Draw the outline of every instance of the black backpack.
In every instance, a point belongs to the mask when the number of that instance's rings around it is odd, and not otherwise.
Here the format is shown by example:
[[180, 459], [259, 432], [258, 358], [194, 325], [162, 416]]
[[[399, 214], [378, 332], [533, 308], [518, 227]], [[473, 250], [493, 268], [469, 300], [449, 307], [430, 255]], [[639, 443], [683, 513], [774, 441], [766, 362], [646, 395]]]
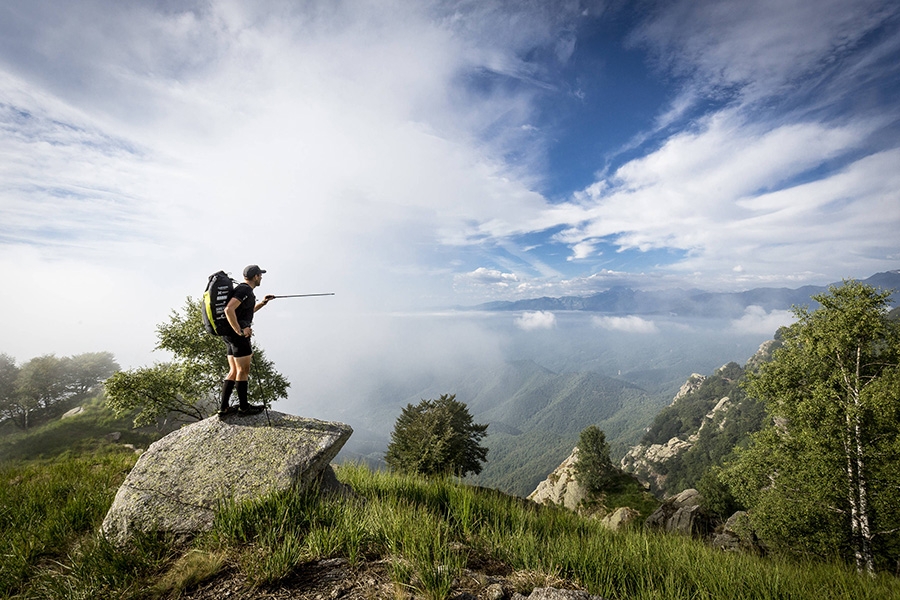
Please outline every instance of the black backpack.
[[234, 291], [234, 282], [223, 270], [210, 275], [203, 297], [201, 316], [206, 331], [214, 335], [223, 335], [228, 333], [231, 328], [225, 315], [225, 308]]

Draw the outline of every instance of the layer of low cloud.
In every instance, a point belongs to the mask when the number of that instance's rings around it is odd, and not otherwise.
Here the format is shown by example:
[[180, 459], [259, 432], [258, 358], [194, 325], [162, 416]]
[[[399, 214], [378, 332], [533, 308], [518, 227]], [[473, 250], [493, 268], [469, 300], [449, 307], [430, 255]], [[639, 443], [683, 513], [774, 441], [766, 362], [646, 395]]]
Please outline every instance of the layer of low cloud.
[[793, 313], [787, 310], [777, 310], [767, 311], [763, 308], [759, 306], [750, 306], [745, 309], [745, 313], [739, 318], [731, 321], [730, 325], [732, 330], [738, 333], [753, 334], [773, 334], [781, 327], [792, 324], [796, 319]]
[[525, 331], [529, 331], [554, 328], [556, 324], [556, 316], [553, 312], [547, 311], [533, 311], [531, 312], [526, 312], [519, 316], [515, 321], [515, 325], [519, 328]]
[[651, 334], [658, 333], [659, 329], [655, 323], [651, 320], [647, 320], [634, 315], [624, 316], [625, 317], [613, 316], [598, 316], [592, 317], [592, 322], [595, 327], [608, 330], [640, 334]]

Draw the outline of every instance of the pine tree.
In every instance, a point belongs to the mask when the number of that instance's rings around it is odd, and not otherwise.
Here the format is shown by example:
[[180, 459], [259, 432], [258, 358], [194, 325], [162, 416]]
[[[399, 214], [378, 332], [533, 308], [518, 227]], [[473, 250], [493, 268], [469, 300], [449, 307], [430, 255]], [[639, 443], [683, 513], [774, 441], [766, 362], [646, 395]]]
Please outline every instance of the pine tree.
[[598, 494], [616, 479], [618, 472], [611, 462], [609, 451], [609, 446], [605, 439], [605, 433], [594, 425], [590, 425], [580, 433], [576, 462], [574, 467], [578, 481], [590, 494]]
[[436, 400], [423, 400], [417, 405], [408, 404], [402, 411], [395, 424], [385, 458], [388, 465], [398, 471], [422, 474], [427, 476], [451, 474], [462, 477], [469, 473], [477, 474], [481, 472], [482, 463], [486, 461], [487, 449], [478, 444], [486, 434], [487, 425], [475, 424], [465, 404], [456, 400], [454, 395], [443, 394]]

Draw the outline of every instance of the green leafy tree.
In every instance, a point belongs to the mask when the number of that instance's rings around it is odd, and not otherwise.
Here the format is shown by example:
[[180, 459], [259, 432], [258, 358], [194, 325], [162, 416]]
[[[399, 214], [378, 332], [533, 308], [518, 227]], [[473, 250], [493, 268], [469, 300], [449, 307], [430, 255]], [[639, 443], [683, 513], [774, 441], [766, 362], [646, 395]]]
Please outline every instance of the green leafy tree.
[[[157, 326], [158, 349], [170, 352], [174, 358], [170, 361], [116, 373], [104, 382], [108, 405], [119, 415], [137, 411], [134, 421], [135, 426], [147, 425], [169, 418], [177, 420], [200, 420], [213, 414], [218, 409], [218, 399], [223, 379], [228, 370], [224, 341], [218, 336], [210, 335], [203, 327], [201, 317], [201, 301], [188, 297], [181, 312], [173, 310], [168, 321]], [[250, 382], [254, 401], [263, 403], [267, 406], [278, 399], [287, 397], [288, 380], [278, 372], [255, 342], [251, 340], [253, 355]]]
[[72, 356], [69, 360], [67, 366], [70, 391], [77, 396], [83, 396], [91, 392], [96, 385], [121, 369], [111, 352], [91, 352]]
[[591, 494], [599, 494], [617, 479], [619, 472], [611, 462], [609, 446], [605, 439], [605, 433], [593, 424], [583, 430], [580, 434], [576, 461], [574, 467], [578, 482]]
[[11, 357], [0, 354], [0, 415], [23, 429], [28, 429], [39, 422], [58, 416], [72, 405], [85, 397], [97, 383], [117, 370], [118, 366], [111, 353], [89, 353], [60, 358], [50, 354], [31, 359], [19, 368]]
[[475, 424], [465, 404], [456, 400], [454, 395], [443, 394], [436, 400], [423, 400], [417, 405], [408, 404], [396, 421], [385, 457], [387, 464], [395, 470], [422, 474], [428, 476], [450, 474], [462, 477], [469, 473], [481, 473], [482, 464], [486, 459], [488, 449], [479, 445], [486, 432], [488, 425]]
[[52, 354], [34, 358], [25, 363], [20, 369], [16, 383], [16, 391], [24, 410], [24, 429], [30, 427], [29, 416], [32, 412], [48, 412], [69, 395], [69, 380], [67, 366], [65, 359], [61, 359]]
[[6, 354], [0, 354], [0, 422], [9, 420], [17, 425], [19, 416], [16, 387], [16, 381], [18, 377], [19, 369], [14, 359]]
[[720, 475], [750, 512], [760, 536], [771, 545], [809, 554], [851, 556], [860, 571], [873, 573], [880, 563], [894, 565], [900, 556], [900, 362], [900, 330], [896, 321], [889, 320], [887, 305], [890, 294], [852, 280], [812, 298], [822, 304], [819, 310], [795, 309], [798, 322], [782, 331], [783, 346], [775, 352], [773, 359], [748, 376], [747, 392], [765, 402], [772, 423], [754, 436], [750, 445]]

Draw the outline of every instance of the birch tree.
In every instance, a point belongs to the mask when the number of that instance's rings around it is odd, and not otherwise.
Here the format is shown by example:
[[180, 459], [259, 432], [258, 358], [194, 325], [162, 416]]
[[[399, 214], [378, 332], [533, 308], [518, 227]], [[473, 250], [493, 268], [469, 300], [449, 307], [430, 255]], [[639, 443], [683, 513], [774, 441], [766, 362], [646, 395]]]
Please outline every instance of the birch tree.
[[900, 454], [900, 334], [897, 322], [887, 317], [890, 293], [850, 280], [814, 298], [822, 307], [816, 310], [796, 308], [797, 322], [783, 332], [783, 347], [775, 353], [773, 360], [748, 376], [747, 393], [764, 401], [772, 421], [722, 474], [739, 499], [748, 505], [760, 533], [775, 545], [813, 554], [850, 554], [859, 571], [874, 574], [878, 562], [896, 561], [900, 542], [900, 479], [896, 465]]

